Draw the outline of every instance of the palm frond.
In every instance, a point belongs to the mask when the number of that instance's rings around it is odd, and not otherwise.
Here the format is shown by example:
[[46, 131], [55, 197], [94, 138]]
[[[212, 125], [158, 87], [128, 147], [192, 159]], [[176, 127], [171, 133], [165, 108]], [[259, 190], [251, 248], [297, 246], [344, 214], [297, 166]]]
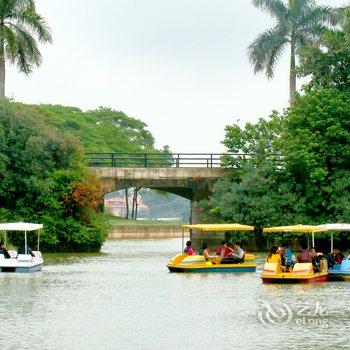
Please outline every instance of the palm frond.
[[5, 26], [1, 26], [3, 27], [0, 27], [0, 36], [1, 40], [5, 43], [9, 50], [15, 53], [15, 48], [17, 44], [16, 37], [16, 36], [12, 30]]
[[309, 27], [313, 25], [323, 23], [321, 24], [327, 25], [331, 24], [332, 19], [334, 15], [334, 9], [328, 6], [318, 6], [314, 7], [310, 7], [298, 15], [298, 19], [296, 22], [297, 27], [301, 27], [305, 26]]
[[287, 34], [281, 27], [277, 25], [273, 28], [269, 29], [262, 33], [249, 45], [248, 49], [248, 53], [249, 59], [254, 68], [254, 73], [265, 71], [268, 78], [273, 78], [273, 69], [279, 58], [282, 52], [283, 48], [289, 41]]
[[17, 64], [19, 70], [25, 74], [29, 74], [32, 70], [34, 66], [39, 66], [42, 62], [42, 57], [36, 42], [35, 38], [27, 31], [21, 26], [12, 24], [10, 29], [14, 35], [14, 40], [11, 46], [7, 41], [6, 50], [6, 56], [12, 64]]
[[271, 15], [272, 17], [277, 19], [281, 21], [287, 15], [288, 11], [288, 9], [282, 0], [252, 0], [252, 2], [255, 7], [259, 8], [264, 11]]
[[26, 10], [18, 12], [13, 18], [19, 23], [27, 26], [31, 30], [35, 32], [38, 37], [39, 41], [45, 43], [51, 43], [52, 41], [51, 31], [46, 22], [44, 18], [43, 18], [38, 14], [34, 11], [26, 9]]
[[337, 26], [341, 27], [343, 31], [349, 34], [350, 34], [350, 6], [345, 6], [334, 9], [331, 23], [332, 23], [333, 26]]
[[2, 19], [9, 18], [11, 18], [15, 13], [26, 10], [27, 9], [34, 9], [35, 7], [34, 0], [0, 0], [0, 15]]

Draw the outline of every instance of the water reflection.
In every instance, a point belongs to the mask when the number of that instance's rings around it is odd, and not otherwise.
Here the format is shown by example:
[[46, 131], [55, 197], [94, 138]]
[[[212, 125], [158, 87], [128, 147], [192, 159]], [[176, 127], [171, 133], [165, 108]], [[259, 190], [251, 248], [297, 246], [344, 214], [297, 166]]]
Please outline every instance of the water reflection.
[[[303, 346], [325, 348], [347, 349], [349, 338], [347, 334], [349, 320], [348, 311], [350, 304], [350, 283], [327, 283], [312, 285], [263, 285], [259, 277], [264, 256], [258, 256], [259, 269], [256, 273], [238, 274], [181, 274], [169, 273], [165, 266], [166, 261], [177, 252], [181, 239], [159, 240], [119, 240], [106, 242], [101, 254], [44, 254], [45, 264], [43, 271], [30, 275], [0, 274], [0, 298], [3, 317], [0, 349], [153, 349], [202, 349], [208, 344], [219, 349], [232, 349], [243, 346], [247, 349], [260, 349], [273, 348], [298, 349]], [[286, 325], [282, 321], [273, 327], [263, 325], [258, 318], [262, 300], [276, 307], [283, 302], [292, 309], [293, 319]], [[328, 328], [313, 324], [296, 324], [299, 307], [308, 303], [313, 307], [317, 303], [327, 309]]]

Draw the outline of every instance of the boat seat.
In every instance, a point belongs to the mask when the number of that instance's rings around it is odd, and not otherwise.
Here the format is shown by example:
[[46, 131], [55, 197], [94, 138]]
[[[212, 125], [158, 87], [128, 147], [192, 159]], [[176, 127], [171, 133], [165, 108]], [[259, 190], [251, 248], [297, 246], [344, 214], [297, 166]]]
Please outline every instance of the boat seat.
[[17, 254], [18, 255], [16, 250], [8, 250], [8, 252], [12, 259], [13, 257], [13, 259], [17, 258]]
[[40, 251], [32, 251], [36, 258], [42, 258], [42, 255]]
[[245, 253], [244, 257], [244, 261], [254, 261], [255, 259], [255, 255], [250, 253]]
[[281, 273], [281, 265], [277, 263], [265, 263], [263, 271], [264, 276], [265, 275], [274, 275], [280, 273]]
[[340, 266], [340, 270], [350, 272], [350, 260], [343, 260]]
[[5, 258], [4, 254], [0, 254], [0, 260], [4, 260]]
[[18, 254], [17, 260], [20, 261], [22, 261], [27, 262], [32, 260], [32, 256], [29, 254]]
[[192, 255], [190, 256], [186, 256], [181, 262], [181, 264], [187, 264], [204, 263], [205, 261], [205, 257], [202, 255]]
[[294, 265], [293, 272], [295, 274], [309, 274], [314, 272], [312, 263], [297, 263]]

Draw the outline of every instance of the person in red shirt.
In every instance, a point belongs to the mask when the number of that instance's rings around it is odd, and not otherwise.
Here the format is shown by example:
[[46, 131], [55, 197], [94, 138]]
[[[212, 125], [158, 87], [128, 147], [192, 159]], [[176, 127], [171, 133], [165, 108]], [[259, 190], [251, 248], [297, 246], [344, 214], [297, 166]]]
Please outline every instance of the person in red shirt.
[[184, 252], [188, 254], [189, 255], [195, 255], [195, 251], [193, 247], [192, 248], [192, 243], [191, 241], [187, 241], [186, 244], [186, 248], [185, 246]]
[[233, 252], [233, 249], [227, 246], [227, 243], [224, 241], [222, 241], [220, 247], [216, 250], [215, 255], [220, 256], [222, 260], [223, 259], [225, 258]]
[[298, 263], [308, 263], [312, 262], [312, 255], [308, 250], [306, 245], [304, 243], [302, 246], [302, 250], [300, 254], [298, 255], [297, 259]]

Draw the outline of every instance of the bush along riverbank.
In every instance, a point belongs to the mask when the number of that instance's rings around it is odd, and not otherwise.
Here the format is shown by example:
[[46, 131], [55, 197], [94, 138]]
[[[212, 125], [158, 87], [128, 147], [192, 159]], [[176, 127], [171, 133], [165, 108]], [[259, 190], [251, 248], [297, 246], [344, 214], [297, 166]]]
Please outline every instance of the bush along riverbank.
[[[7, 222], [24, 221], [41, 223], [45, 226], [40, 238], [41, 250], [54, 252], [65, 251], [98, 251], [107, 237], [108, 231], [107, 219], [97, 211], [103, 194], [99, 180], [90, 173], [84, 161], [84, 151], [76, 138], [47, 123], [44, 117], [32, 107], [1, 100], [0, 109], [0, 222]], [[20, 245], [22, 237], [14, 233], [10, 233], [9, 238], [11, 244]], [[36, 235], [28, 235], [29, 245], [34, 247], [36, 243]]]

